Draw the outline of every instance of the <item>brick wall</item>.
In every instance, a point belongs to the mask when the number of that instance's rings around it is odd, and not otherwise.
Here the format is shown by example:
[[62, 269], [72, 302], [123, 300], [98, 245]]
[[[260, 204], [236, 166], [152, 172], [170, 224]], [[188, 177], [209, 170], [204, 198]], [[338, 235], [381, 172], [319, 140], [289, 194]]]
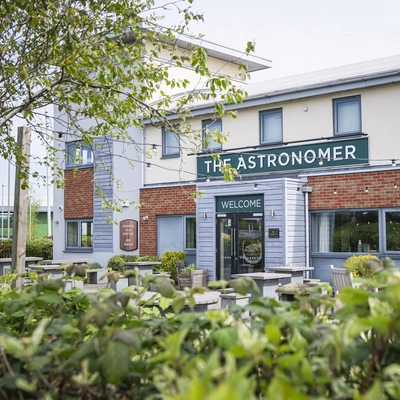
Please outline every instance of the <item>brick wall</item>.
[[[140, 242], [139, 251], [140, 255], [157, 255], [157, 216], [162, 215], [187, 215], [196, 213], [196, 204], [190, 194], [196, 192], [196, 187], [194, 186], [140, 189], [140, 201], [141, 205], [140, 212]], [[148, 221], [143, 221], [143, 216], [148, 216]]]
[[[357, 173], [350, 173], [338, 175], [308, 177], [308, 185], [312, 187], [313, 191], [309, 196], [309, 210], [334, 209], [357, 208], [400, 207], [400, 169], [387, 170], [389, 171]], [[397, 190], [394, 186], [394, 183], [398, 185]], [[333, 194], [336, 187], [337, 195]], [[368, 187], [368, 192], [364, 192], [366, 187]]]
[[72, 219], [93, 218], [93, 204], [94, 196], [93, 173], [93, 168], [83, 168], [77, 170], [76, 173], [72, 170], [68, 170], [64, 171], [65, 184], [64, 191], [64, 219]]

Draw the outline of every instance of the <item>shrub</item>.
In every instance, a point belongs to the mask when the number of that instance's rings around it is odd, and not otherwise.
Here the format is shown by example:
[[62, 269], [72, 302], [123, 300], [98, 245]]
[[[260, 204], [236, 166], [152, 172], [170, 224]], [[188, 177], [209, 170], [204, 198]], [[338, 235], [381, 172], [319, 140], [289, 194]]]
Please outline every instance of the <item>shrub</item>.
[[0, 242], [0, 258], [11, 258], [12, 256], [12, 240], [10, 239], [6, 239], [1, 241]]
[[[53, 242], [52, 238], [46, 238], [36, 239], [31, 241], [27, 241], [26, 246], [26, 257], [40, 257], [44, 259], [53, 259]], [[0, 258], [8, 258], [12, 257], [12, 239], [7, 239], [0, 242]]]
[[373, 261], [379, 261], [379, 257], [369, 254], [365, 254], [361, 255], [354, 255], [348, 258], [343, 265], [350, 269], [354, 277], [365, 278], [375, 280], [374, 275], [376, 271], [372, 268], [370, 262]]
[[186, 251], [168, 251], [164, 252], [161, 258], [162, 265], [161, 269], [163, 270], [161, 271], [169, 272], [172, 280], [173, 279], [176, 283], [177, 281], [176, 265], [178, 261], [182, 261], [185, 265], [186, 263]]

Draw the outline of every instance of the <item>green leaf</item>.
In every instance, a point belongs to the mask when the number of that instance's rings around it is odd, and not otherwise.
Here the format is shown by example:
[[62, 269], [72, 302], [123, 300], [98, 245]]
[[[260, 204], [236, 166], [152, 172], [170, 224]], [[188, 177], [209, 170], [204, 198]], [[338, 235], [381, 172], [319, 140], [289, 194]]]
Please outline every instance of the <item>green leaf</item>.
[[106, 381], [107, 382], [118, 386], [127, 376], [129, 372], [129, 368], [131, 359], [130, 350], [129, 346], [119, 341], [108, 341], [106, 351], [99, 357], [98, 361], [98, 365]]
[[174, 287], [171, 283], [169, 279], [163, 278], [157, 278], [157, 288], [160, 295], [167, 298], [171, 298], [175, 295], [176, 291]]
[[268, 324], [265, 327], [265, 333], [270, 342], [277, 345], [281, 342], [281, 332], [279, 328], [276, 325]]
[[229, 349], [236, 345], [237, 344], [238, 336], [238, 332], [236, 328], [231, 327], [227, 327], [214, 331], [211, 336], [216, 342], [218, 346], [224, 349]]
[[4, 348], [5, 351], [13, 355], [17, 358], [25, 358], [25, 348], [21, 342], [21, 341], [13, 337], [5, 335], [0, 335], [0, 347]]

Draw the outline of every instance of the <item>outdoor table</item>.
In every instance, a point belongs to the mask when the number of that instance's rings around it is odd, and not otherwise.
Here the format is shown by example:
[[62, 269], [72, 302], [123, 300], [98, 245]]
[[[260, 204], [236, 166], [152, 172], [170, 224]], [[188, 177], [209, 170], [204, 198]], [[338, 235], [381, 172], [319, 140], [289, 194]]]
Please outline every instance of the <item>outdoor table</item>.
[[65, 271], [60, 269], [57, 269], [62, 265], [60, 264], [54, 264], [50, 265], [35, 265], [30, 267], [31, 271], [33, 271], [39, 273], [50, 273], [54, 279], [58, 279], [62, 277], [65, 273]]
[[295, 283], [293, 282], [303, 283], [304, 277], [304, 272], [308, 272], [314, 270], [314, 268], [312, 267], [299, 267], [281, 266], [277, 266], [275, 267], [267, 267], [266, 269], [267, 271], [271, 271], [277, 273], [290, 273], [291, 275], [291, 279], [284, 283]]
[[283, 279], [287, 278], [291, 278], [291, 275], [289, 274], [262, 272], [258, 272], [254, 273], [234, 274], [230, 276], [234, 279], [246, 277], [254, 280], [259, 290], [259, 294], [255, 295], [251, 288], [249, 291], [251, 295], [250, 301], [260, 297], [270, 297], [274, 298], [278, 300], [278, 296], [276, 290]]
[[[0, 275], [4, 275], [5, 269], [9, 268], [10, 270], [11, 268], [12, 262], [12, 258], [0, 258]], [[26, 268], [30, 268], [38, 262], [42, 260], [42, 258], [38, 257], [25, 257], [25, 266]]]
[[[133, 270], [137, 267], [139, 270], [140, 277], [141, 279], [145, 277], [147, 273], [152, 274], [153, 272], [153, 266], [157, 265], [161, 265], [161, 262], [153, 261], [139, 261], [137, 262], [124, 262], [124, 265], [127, 266], [129, 270]], [[133, 278], [128, 278], [128, 286], [129, 286], [137, 284], [141, 285], [141, 282], [137, 283], [135, 282], [135, 278], [131, 277]]]

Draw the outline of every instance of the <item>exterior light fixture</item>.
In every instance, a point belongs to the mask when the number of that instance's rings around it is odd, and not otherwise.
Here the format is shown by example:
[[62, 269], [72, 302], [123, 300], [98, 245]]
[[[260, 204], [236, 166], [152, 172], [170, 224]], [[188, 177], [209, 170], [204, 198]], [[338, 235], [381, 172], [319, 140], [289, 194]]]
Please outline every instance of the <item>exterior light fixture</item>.
[[238, 161], [241, 162], [243, 162], [243, 156], [241, 152], [238, 157]]
[[207, 176], [205, 181], [208, 183], [210, 182], [210, 178], [211, 177]]
[[396, 167], [396, 160], [394, 159], [392, 159], [392, 167]]
[[321, 156], [319, 159], [319, 165], [322, 166], [323, 164], [323, 160]]
[[300, 191], [300, 187], [298, 187], [297, 190], [298, 194]]
[[368, 193], [369, 189], [369, 188], [367, 185], [365, 188], [365, 192]]
[[153, 152], [156, 153], [157, 153], [157, 145], [155, 144], [153, 144], [152, 147]]
[[150, 170], [151, 168], [151, 163], [146, 163], [147, 169]]
[[254, 185], [254, 190], [257, 190], [258, 189], [258, 185], [256, 182]]
[[397, 188], [397, 183], [394, 183], [393, 186], [396, 190]]
[[61, 140], [63, 133], [62, 132], [58, 132], [58, 138], [60, 138]]
[[334, 188], [333, 193], [335, 195], [337, 195], [337, 190], [338, 189]]

